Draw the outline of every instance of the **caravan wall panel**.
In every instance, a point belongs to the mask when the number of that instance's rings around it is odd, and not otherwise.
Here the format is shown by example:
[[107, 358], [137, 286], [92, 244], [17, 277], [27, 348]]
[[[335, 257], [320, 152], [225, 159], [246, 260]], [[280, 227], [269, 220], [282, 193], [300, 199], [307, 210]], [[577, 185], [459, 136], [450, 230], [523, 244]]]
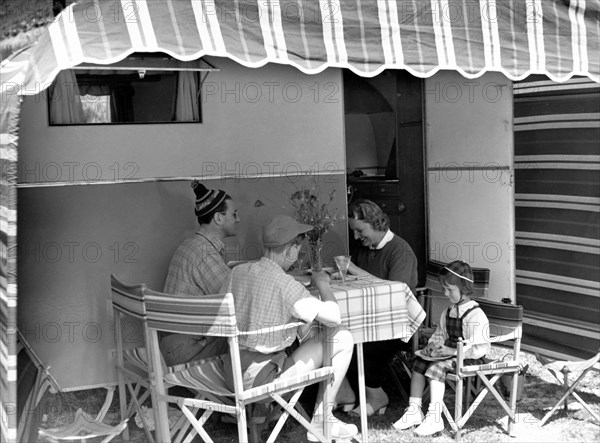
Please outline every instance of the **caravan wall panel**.
[[[202, 124], [124, 125], [49, 127], [44, 96], [27, 97], [23, 105], [19, 162], [18, 219], [18, 324], [44, 363], [49, 364], [62, 389], [78, 389], [116, 382], [113, 351], [114, 343], [110, 304], [110, 272], [130, 283], [144, 282], [153, 289], [162, 290], [170, 257], [180, 241], [197, 229], [190, 178], [202, 178], [207, 187], [224, 189], [237, 201], [241, 221], [237, 237], [226, 240], [228, 260], [259, 258], [261, 251], [259, 228], [272, 214], [292, 212], [288, 196], [302, 186], [319, 186], [324, 196], [335, 188], [334, 206], [343, 214], [346, 210], [343, 111], [340, 71], [334, 70], [308, 77], [293, 68], [274, 65], [258, 69], [247, 69], [221, 58], [214, 63], [222, 70], [209, 75], [204, 86], [220, 89], [204, 98]], [[347, 251], [347, 223], [341, 223], [326, 235], [325, 260]], [[257, 102], [243, 99], [244, 84], [249, 95], [249, 83], [273, 89]], [[132, 345], [138, 340], [133, 330]]]

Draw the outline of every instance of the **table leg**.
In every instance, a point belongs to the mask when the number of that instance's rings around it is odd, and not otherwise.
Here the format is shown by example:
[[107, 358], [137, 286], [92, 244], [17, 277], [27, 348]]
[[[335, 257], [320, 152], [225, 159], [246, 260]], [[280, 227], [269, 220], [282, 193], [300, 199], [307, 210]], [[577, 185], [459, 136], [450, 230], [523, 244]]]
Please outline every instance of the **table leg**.
[[361, 343], [356, 344], [357, 350], [358, 375], [359, 397], [360, 407], [361, 427], [362, 443], [368, 443], [367, 414], [367, 408], [365, 382], [364, 365], [363, 344]]

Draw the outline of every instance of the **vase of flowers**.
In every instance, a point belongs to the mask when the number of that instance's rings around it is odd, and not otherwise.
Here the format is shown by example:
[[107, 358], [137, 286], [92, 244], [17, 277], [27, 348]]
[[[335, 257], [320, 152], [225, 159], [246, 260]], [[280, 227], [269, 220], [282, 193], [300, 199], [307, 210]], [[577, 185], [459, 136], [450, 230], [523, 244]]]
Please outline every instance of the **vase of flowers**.
[[290, 200], [291, 204], [295, 210], [295, 214], [297, 221], [304, 224], [308, 224], [313, 226], [313, 230], [307, 232], [308, 246], [308, 254], [312, 271], [319, 272], [322, 270], [322, 260], [323, 238], [327, 231], [337, 223], [346, 219], [330, 207], [334, 199], [335, 193], [335, 189], [331, 190], [328, 195], [328, 201], [323, 202], [321, 197], [319, 188], [316, 186], [309, 189], [305, 188], [298, 190], [291, 195]]
[[311, 271], [318, 272], [322, 271], [322, 252], [323, 242], [321, 238], [314, 240], [308, 240], [308, 255], [310, 263]]

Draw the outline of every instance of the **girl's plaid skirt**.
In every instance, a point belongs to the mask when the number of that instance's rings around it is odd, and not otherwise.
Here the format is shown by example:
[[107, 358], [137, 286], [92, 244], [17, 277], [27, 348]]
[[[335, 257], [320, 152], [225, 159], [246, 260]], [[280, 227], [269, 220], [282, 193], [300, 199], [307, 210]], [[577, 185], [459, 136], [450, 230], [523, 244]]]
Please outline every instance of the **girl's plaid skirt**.
[[[445, 381], [447, 372], [454, 372], [456, 365], [456, 358], [451, 358], [446, 360], [431, 362], [416, 356], [413, 362], [412, 370], [423, 375], [427, 378], [440, 381]], [[482, 358], [477, 359], [464, 359], [464, 365], [473, 365], [484, 364], [485, 360]]]

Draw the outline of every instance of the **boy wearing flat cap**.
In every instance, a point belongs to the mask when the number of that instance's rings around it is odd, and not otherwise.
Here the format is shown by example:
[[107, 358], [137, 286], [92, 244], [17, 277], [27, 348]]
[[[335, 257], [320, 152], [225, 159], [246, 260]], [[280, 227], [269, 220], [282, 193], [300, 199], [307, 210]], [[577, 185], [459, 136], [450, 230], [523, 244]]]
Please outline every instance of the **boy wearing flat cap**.
[[[200, 227], [194, 236], [183, 241], [176, 250], [171, 260], [163, 292], [171, 294], [199, 296], [218, 293], [220, 288], [231, 272], [224, 259], [225, 251], [224, 238], [237, 235], [237, 225], [240, 221], [235, 204], [229, 195], [222, 190], [208, 190], [200, 181], [194, 180], [191, 185], [196, 197], [194, 211]], [[162, 337], [160, 343], [161, 351], [167, 365], [181, 364], [219, 354], [227, 350], [226, 341], [210, 337], [194, 336], [179, 334], [169, 334]]]
[[[280, 215], [275, 217], [261, 229], [264, 252], [260, 260], [236, 266], [220, 291], [233, 293], [239, 329], [249, 331], [286, 324], [300, 320], [310, 324], [313, 320], [332, 326], [339, 326], [341, 322], [340, 310], [329, 284], [329, 276], [323, 272], [312, 274], [312, 284], [319, 290], [321, 299], [312, 296], [305, 287], [286, 272], [297, 259], [306, 233], [314, 228], [310, 225], [301, 224], [289, 216]], [[322, 366], [324, 335], [303, 341], [291, 355], [287, 356], [285, 351], [303, 332], [299, 329], [294, 333], [239, 336], [239, 341], [244, 387], [249, 388], [266, 384], [279, 377], [293, 376]], [[335, 374], [331, 396], [335, 397], [346, 372], [352, 355], [353, 341], [351, 334], [345, 329], [335, 328], [335, 333], [326, 337], [333, 343], [332, 364]], [[332, 422], [332, 438], [352, 438], [358, 431], [355, 425], [343, 423], [332, 416], [326, 418]], [[322, 392], [318, 393], [313, 423], [322, 423], [321, 408], [323, 400]], [[230, 358], [224, 357], [225, 378], [233, 389], [233, 378]], [[318, 441], [312, 433], [307, 434], [308, 441]]]

